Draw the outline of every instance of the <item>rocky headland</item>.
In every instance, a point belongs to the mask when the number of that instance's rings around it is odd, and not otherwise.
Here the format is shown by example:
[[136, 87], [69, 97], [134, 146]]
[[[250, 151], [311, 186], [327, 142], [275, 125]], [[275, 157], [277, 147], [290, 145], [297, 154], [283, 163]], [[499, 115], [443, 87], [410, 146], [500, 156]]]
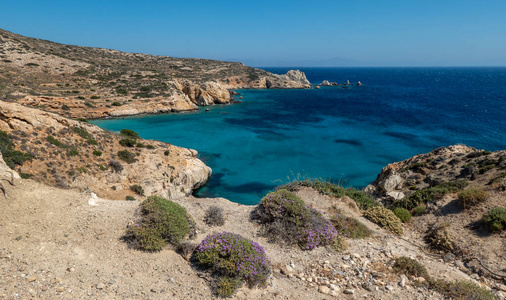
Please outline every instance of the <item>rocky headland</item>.
[[303, 72], [293, 70], [284, 75], [273, 74], [263, 70], [245, 66], [241, 63], [199, 59], [185, 59], [134, 53], [128, 53], [107, 49], [66, 45], [19, 35], [0, 29], [0, 99], [19, 103], [73, 118], [100, 118], [130, 115], [174, 112], [194, 110], [201, 106], [232, 103], [233, 99], [230, 94], [229, 89], [306, 88], [312, 87]]

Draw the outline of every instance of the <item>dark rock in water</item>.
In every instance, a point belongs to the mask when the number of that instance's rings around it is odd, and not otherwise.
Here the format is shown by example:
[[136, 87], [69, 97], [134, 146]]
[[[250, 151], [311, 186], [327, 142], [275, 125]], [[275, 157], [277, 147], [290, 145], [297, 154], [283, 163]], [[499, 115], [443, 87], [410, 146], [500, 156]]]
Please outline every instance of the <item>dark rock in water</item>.
[[242, 95], [239, 93], [231, 90], [229, 91], [230, 95], [234, 96], [237, 95]]
[[358, 80], [357, 86], [361, 86], [363, 84], [359, 81]]
[[207, 112], [208, 112], [211, 110], [209, 109], [204, 110]]

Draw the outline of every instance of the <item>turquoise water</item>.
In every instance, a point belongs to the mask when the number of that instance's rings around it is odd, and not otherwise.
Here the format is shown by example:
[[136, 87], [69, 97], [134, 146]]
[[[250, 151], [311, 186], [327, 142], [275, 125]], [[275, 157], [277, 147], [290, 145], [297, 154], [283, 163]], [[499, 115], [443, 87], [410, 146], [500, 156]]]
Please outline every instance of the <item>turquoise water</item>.
[[[438, 147], [459, 143], [490, 150], [506, 149], [506, 68], [304, 68], [311, 83], [319, 83], [324, 79], [340, 82], [361, 80], [364, 85], [349, 88], [327, 87], [317, 90], [242, 90], [241, 104], [209, 107], [209, 112], [202, 110], [190, 113], [142, 116], [109, 120], [97, 120], [92, 122], [103, 128], [115, 131], [125, 128], [133, 129], [146, 139], [155, 139], [198, 150], [203, 161], [213, 169], [213, 175], [207, 185], [198, 191], [197, 196], [209, 197], [220, 196], [239, 203], [254, 204], [277, 185], [296, 179], [313, 178], [327, 179], [344, 185], [360, 188], [372, 182], [386, 164], [408, 158], [416, 154], [426, 152]], [[284, 73], [287, 69], [267, 69], [274, 72]]]

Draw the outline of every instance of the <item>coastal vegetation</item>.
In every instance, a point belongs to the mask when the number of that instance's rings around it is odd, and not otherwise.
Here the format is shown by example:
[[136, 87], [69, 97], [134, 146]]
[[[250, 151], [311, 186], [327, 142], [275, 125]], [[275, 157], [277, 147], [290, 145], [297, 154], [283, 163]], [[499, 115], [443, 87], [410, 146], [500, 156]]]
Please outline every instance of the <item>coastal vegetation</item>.
[[206, 211], [206, 213], [204, 219], [205, 223], [211, 226], [221, 226], [225, 224], [225, 219], [223, 209], [218, 206], [214, 205], [209, 207]]
[[309, 187], [314, 189], [322, 194], [332, 196], [338, 198], [345, 196], [349, 197], [355, 201], [360, 209], [365, 210], [378, 205], [372, 196], [354, 188], [345, 188], [333, 183], [316, 179], [308, 179], [301, 181], [294, 181], [278, 188], [281, 188], [293, 191], [300, 187]]
[[397, 235], [403, 235], [403, 229], [401, 220], [390, 210], [382, 206], [374, 206], [364, 212], [364, 216], [373, 222]]
[[271, 272], [270, 262], [263, 248], [255, 242], [243, 237], [238, 234], [226, 232], [221, 232], [208, 235], [200, 244], [197, 248], [194, 255], [196, 263], [200, 266], [204, 267], [211, 271], [215, 277], [214, 286], [214, 290], [217, 295], [223, 297], [229, 297], [234, 295], [237, 290], [245, 283], [250, 287], [258, 286], [263, 287], [267, 286], [267, 280]]
[[486, 213], [484, 215], [482, 219], [482, 220], [489, 230], [493, 232], [501, 232], [502, 230], [506, 230], [506, 208], [500, 207], [495, 207], [490, 210]]
[[155, 196], [150, 196], [140, 204], [140, 220], [134, 225], [129, 228], [126, 233], [125, 239], [132, 247], [141, 249], [147, 251], [160, 251], [168, 244], [176, 246], [186, 237], [194, 234], [195, 227], [193, 219], [181, 205], [161, 197]]
[[257, 216], [260, 222], [263, 226], [263, 234], [268, 237], [271, 242], [285, 243], [289, 245], [298, 244], [302, 250], [310, 250], [316, 247], [330, 244], [337, 236], [337, 232], [331, 222], [327, 219], [317, 210], [308, 205], [299, 197], [293, 193], [285, 189], [281, 189], [270, 193], [263, 198], [258, 206], [257, 212]]
[[14, 145], [7, 133], [3, 131], [0, 131], [0, 151], [6, 164], [11, 168], [23, 165], [23, 163], [32, 159], [33, 155], [29, 153], [24, 152], [15, 150]]

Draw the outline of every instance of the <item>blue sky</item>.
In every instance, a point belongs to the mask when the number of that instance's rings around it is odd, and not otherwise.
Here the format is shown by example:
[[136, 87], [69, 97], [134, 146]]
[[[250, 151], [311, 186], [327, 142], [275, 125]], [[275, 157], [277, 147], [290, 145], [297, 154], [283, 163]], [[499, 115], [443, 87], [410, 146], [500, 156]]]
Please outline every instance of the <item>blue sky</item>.
[[0, 28], [25, 35], [68, 44], [109, 48], [124, 51], [183, 57], [193, 57], [240, 61], [255, 66], [506, 66], [506, 0], [471, 1], [464, 0], [444, 1], [392, 0], [378, 1], [354, 0], [342, 1], [237, 1], [174, 1], [86, 0], [46, 1], [0, 0]]

